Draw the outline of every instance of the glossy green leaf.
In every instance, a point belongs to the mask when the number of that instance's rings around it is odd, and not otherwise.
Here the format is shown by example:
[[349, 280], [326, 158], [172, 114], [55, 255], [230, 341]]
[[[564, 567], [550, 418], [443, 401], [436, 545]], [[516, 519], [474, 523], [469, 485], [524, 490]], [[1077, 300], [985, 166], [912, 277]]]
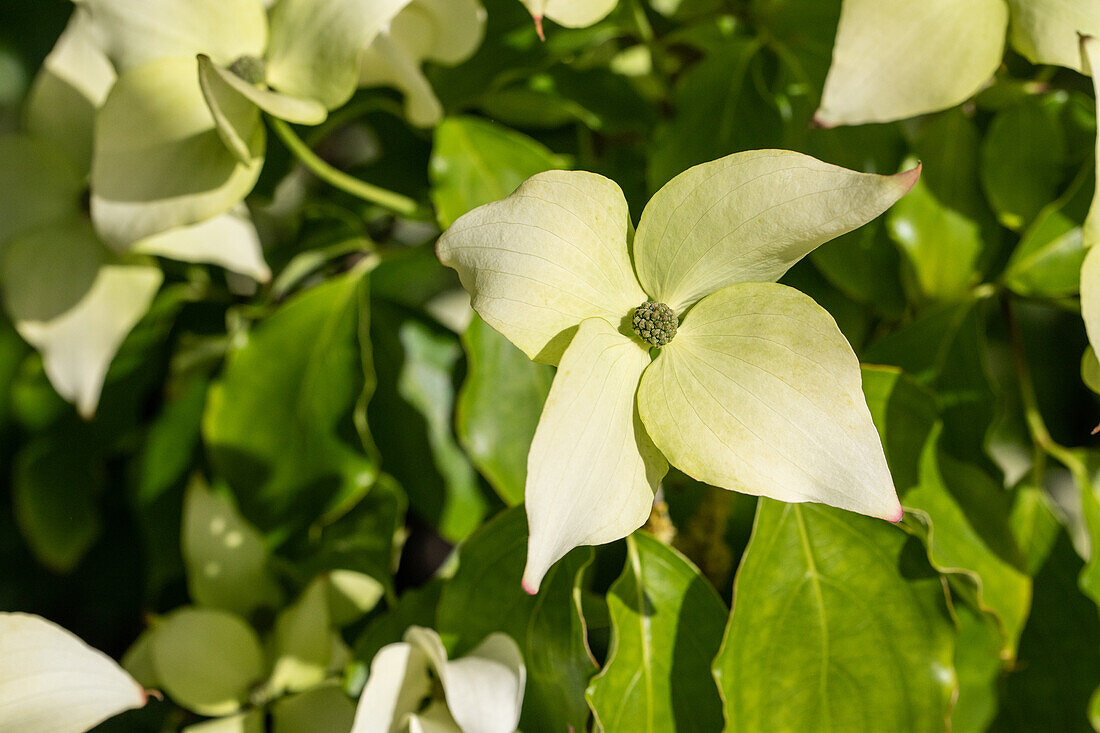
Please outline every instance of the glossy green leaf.
[[983, 187], [1001, 222], [1009, 228], [1019, 230], [1034, 220], [1041, 209], [1056, 197], [1063, 175], [1063, 166], [1067, 154], [1065, 135], [1058, 115], [1059, 107], [1047, 100], [1032, 98], [996, 113], [982, 143], [981, 174]]
[[154, 632], [152, 652], [157, 677], [167, 695], [182, 706], [201, 714], [215, 716], [235, 713], [247, 700], [253, 684], [259, 681], [264, 672], [264, 657], [259, 641], [252, 629], [237, 616], [223, 611], [185, 607], [172, 613]]
[[232, 353], [223, 377], [212, 386], [204, 418], [203, 433], [211, 460], [233, 490], [243, 514], [263, 531], [289, 532], [313, 520], [317, 515], [367, 491], [377, 474], [376, 464], [362, 449], [345, 439], [353, 411], [362, 392], [373, 389], [373, 374], [361, 351], [359, 333], [367, 328], [367, 299], [362, 269], [357, 269], [298, 295], [253, 329], [246, 340]]
[[817, 119], [826, 126], [890, 121], [948, 108], [968, 99], [991, 77], [1001, 61], [1009, 11], [1003, 0], [976, 0], [962, 4], [951, 0], [927, 0], [918, 4], [900, 0], [844, 0], [830, 69]]
[[462, 340], [467, 359], [467, 375], [458, 399], [456, 421], [457, 434], [471, 460], [507, 504], [514, 505], [523, 502], [529, 449], [553, 378], [553, 371], [548, 367], [534, 363], [524, 354], [476, 316], [464, 334]]
[[433, 151], [429, 170], [432, 182], [432, 198], [440, 225], [446, 229], [461, 216], [477, 207], [506, 197], [529, 177], [547, 170], [569, 168], [568, 160], [555, 154], [533, 139], [490, 121], [469, 117], [448, 117], [435, 130]]
[[273, 733], [330, 733], [336, 731], [350, 731], [353, 722], [355, 710], [354, 705], [339, 685], [330, 683], [316, 687], [310, 690], [283, 698], [272, 705]]
[[84, 731], [125, 710], [142, 707], [147, 701], [145, 691], [107, 655], [90, 647], [72, 633], [40, 617], [21, 613], [0, 613], [0, 718], [0, 727], [14, 731]]
[[958, 632], [954, 663], [959, 684], [958, 697], [951, 711], [951, 733], [983, 733], [988, 730], [997, 713], [999, 701], [998, 686], [1005, 664], [1001, 657], [1003, 636], [994, 618], [964, 604], [957, 604], [954, 610], [958, 625]]
[[258, 607], [275, 605], [281, 596], [268, 567], [268, 553], [261, 534], [240, 515], [230, 500], [215, 493], [199, 482], [192, 482], [184, 497], [182, 537], [182, 552], [187, 571], [188, 589], [192, 600], [199, 605], [222, 609], [246, 617]]
[[528, 674], [521, 729], [533, 733], [551, 733], [569, 726], [582, 731], [589, 716], [583, 693], [595, 668], [587, 650], [584, 618], [579, 614], [580, 577], [593, 556], [590, 548], [578, 548], [550, 569], [537, 596], [531, 597], [520, 588], [527, 535], [524, 511], [518, 507], [507, 510], [485, 524], [460, 546], [458, 568], [441, 593], [435, 626], [459, 655], [494, 631], [502, 631], [520, 643]]
[[1019, 295], [1045, 297], [1067, 297], [1078, 293], [1080, 285], [1080, 274], [1085, 255], [1083, 247], [1082, 225], [1089, 205], [1089, 181], [1093, 174], [1087, 168], [1075, 180], [1062, 196], [1045, 207], [1025, 232], [1006, 266], [1003, 276], [1006, 285]]
[[673, 341], [664, 348], [643, 375], [638, 394], [638, 410], [649, 434], [670, 463], [696, 479], [728, 489], [795, 502], [819, 501], [897, 522], [902, 516], [883, 450], [862, 393], [858, 360], [831, 317], [808, 297], [791, 288], [773, 283], [740, 283], [703, 298], [687, 315]]
[[880, 730], [943, 731], [956, 683], [952, 662], [954, 641], [939, 577], [924, 563], [917, 543], [889, 524], [822, 506], [785, 504], [765, 499], [759, 502], [755, 527], [735, 583], [733, 612], [714, 669], [724, 699], [728, 731]]
[[246, 164], [225, 146], [201, 91], [194, 56], [186, 58], [163, 58], [122, 73], [97, 115], [92, 174], [92, 216], [99, 234], [112, 245], [121, 249], [149, 236], [181, 226], [195, 224], [227, 212], [239, 204], [252, 189], [264, 163], [265, 132], [257, 108], [246, 104], [234, 108], [233, 128], [241, 131], [250, 157]]
[[713, 588], [683, 556], [645, 533], [636, 533], [627, 539], [627, 557], [623, 573], [609, 591], [608, 602], [612, 624], [611, 650], [603, 670], [592, 680], [587, 695], [600, 729], [606, 732], [652, 730], [701, 731], [717, 730], [722, 723], [721, 704], [708, 664], [718, 651], [727, 610]]
[[279, 695], [288, 692], [301, 692], [317, 685], [324, 679], [333, 654], [333, 641], [329, 610], [328, 588], [325, 579], [316, 579], [307, 586], [298, 600], [280, 613], [275, 622], [274, 633], [274, 665], [272, 673], [264, 687], [272, 694]]
[[648, 294], [680, 314], [703, 297], [733, 283], [774, 281], [820, 244], [871, 221], [908, 192], [920, 175], [920, 166], [893, 176], [856, 173], [798, 153], [774, 150], [739, 153], [693, 167], [666, 184], [645, 206], [632, 250], [639, 279]]

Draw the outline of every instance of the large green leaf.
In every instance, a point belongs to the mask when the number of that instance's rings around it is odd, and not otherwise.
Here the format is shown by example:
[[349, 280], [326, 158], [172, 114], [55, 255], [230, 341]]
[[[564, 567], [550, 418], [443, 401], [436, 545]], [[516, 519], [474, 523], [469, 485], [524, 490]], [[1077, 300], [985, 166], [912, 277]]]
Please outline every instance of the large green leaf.
[[527, 532], [523, 509], [516, 507], [499, 514], [467, 539], [460, 548], [458, 571], [445, 585], [437, 608], [436, 627], [459, 657], [493, 631], [505, 632], [520, 644], [527, 667], [528, 678], [521, 729], [535, 733], [559, 731], [569, 726], [584, 731], [589, 711], [583, 700], [584, 690], [595, 667], [587, 651], [584, 622], [578, 606], [581, 575], [593, 556], [590, 548], [576, 549], [549, 570], [537, 596], [527, 595], [521, 587]]
[[997, 112], [982, 142], [981, 159], [981, 175], [983, 187], [1001, 222], [1009, 228], [1019, 229], [1031, 222], [1043, 206], [1055, 198], [1062, 179], [1067, 144], [1059, 116], [1060, 106], [1051, 98], [1027, 98], [1020, 103]]
[[530, 176], [547, 170], [569, 168], [568, 159], [557, 155], [540, 143], [520, 133], [492, 122], [471, 117], [448, 117], [436, 128], [432, 156], [429, 169], [432, 182], [432, 198], [440, 225], [445, 228], [450, 226], [458, 217], [477, 207], [506, 197]]
[[474, 317], [462, 338], [467, 358], [467, 375], [457, 401], [457, 434], [469, 457], [505, 502], [513, 506], [523, 501], [529, 448], [553, 377], [553, 369], [534, 362], [479, 318]]
[[954, 639], [939, 578], [922, 559], [918, 543], [887, 523], [816, 505], [788, 505], [770, 500], [760, 500], [754, 532], [735, 582], [733, 612], [714, 668], [725, 703], [728, 731], [943, 731], [956, 683], [952, 662]]
[[315, 520], [318, 515], [366, 492], [377, 475], [377, 465], [361, 448], [348, 441], [354, 408], [363, 393], [373, 389], [372, 368], [361, 351], [360, 332], [367, 328], [367, 297], [363, 269], [357, 269], [294, 297], [268, 318], [255, 326], [244, 342], [231, 355], [223, 377], [211, 388], [202, 429], [212, 463], [233, 489], [243, 515], [264, 531], [288, 532]]
[[721, 726], [721, 702], [708, 665], [718, 650], [727, 609], [712, 587], [686, 558], [647, 534], [636, 533], [627, 539], [627, 557], [623, 573], [609, 591], [608, 602], [612, 625], [611, 649], [605, 666], [586, 692], [600, 729], [608, 733], [643, 731], [715, 731]]

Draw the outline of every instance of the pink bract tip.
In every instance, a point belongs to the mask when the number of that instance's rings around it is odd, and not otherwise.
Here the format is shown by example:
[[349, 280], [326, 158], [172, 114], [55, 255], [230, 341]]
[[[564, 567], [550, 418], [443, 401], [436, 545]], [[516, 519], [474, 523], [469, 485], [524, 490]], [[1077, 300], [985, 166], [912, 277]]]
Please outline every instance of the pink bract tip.
[[895, 514], [890, 517], [886, 517], [887, 520], [893, 523], [897, 523], [901, 521], [904, 517], [904, 511], [903, 507], [899, 504]]
[[544, 34], [543, 23], [543, 16], [539, 15], [532, 15], [537, 33], [537, 34], [541, 41], [545, 42], [546, 39]]
[[922, 164], [919, 160], [917, 165], [910, 170], [895, 174], [895, 178], [903, 185], [906, 193], [910, 191], [919, 179], [922, 171]]
[[527, 594], [532, 596], [537, 594], [539, 589], [537, 584], [530, 583], [532, 582], [525, 577], [521, 583], [522, 588]]
[[819, 129], [830, 129], [836, 126], [835, 125], [824, 120], [824, 119], [819, 108], [815, 113], [812, 119], [812, 126]]

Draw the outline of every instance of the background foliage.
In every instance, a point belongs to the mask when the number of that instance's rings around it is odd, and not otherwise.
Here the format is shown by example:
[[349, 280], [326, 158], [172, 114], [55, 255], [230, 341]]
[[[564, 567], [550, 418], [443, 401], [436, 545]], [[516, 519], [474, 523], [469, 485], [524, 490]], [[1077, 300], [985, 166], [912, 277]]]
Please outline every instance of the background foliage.
[[[1078, 299], [1082, 225], [1094, 186], [1095, 103], [1088, 79], [1070, 70], [1033, 66], [1010, 49], [991, 83], [961, 107], [896, 123], [822, 130], [811, 124], [830, 60], [840, 0], [623, 0], [605, 21], [578, 31], [548, 25], [544, 44], [517, 0], [484, 0], [489, 24], [481, 50], [459, 67], [428, 67], [447, 116], [434, 130], [409, 126], [391, 90], [364, 90], [306, 138], [329, 162], [422, 203], [425, 216], [400, 219], [312, 180], [272, 135], [264, 174], [250, 201], [275, 278], [251, 294], [213, 267], [165, 264], [166, 284], [113, 363], [96, 417], [85, 422], [49, 386], [39, 356], [0, 322], [0, 608], [41, 613], [116, 657], [143, 683], [168, 697], [104, 725], [103, 730], [166, 730], [237, 712], [281, 730], [333, 730], [347, 724], [373, 654], [413, 624], [434, 627], [457, 656], [495, 630], [511, 634], [523, 651], [529, 675], [521, 728], [526, 731], [603, 730], [859, 730], [1085, 730], [1100, 725], [1099, 567], [1090, 551], [1100, 531], [1096, 486], [1098, 401], [1080, 378], [1086, 343]], [[864, 362], [864, 386], [907, 515], [900, 527], [818, 505], [786, 505], [716, 490], [673, 472], [663, 484], [664, 513], [624, 543], [576, 550], [552, 569], [536, 598], [520, 590], [526, 530], [521, 504], [528, 446], [552, 377], [468, 311], [453, 273], [435, 261], [437, 232], [477, 205], [503, 197], [530, 174], [553, 168], [592, 169], [620, 183], [636, 217], [656, 188], [694, 164], [744, 149], [790, 148], [860, 171], [892, 173], [920, 158], [925, 173], [914, 191], [872, 224], [822, 247], [784, 277], [829, 310]], [[59, 0], [16, 0], [0, 4], [0, 129], [15, 129], [27, 84], [63, 27], [72, 6]], [[275, 191], [296, 186], [298, 206], [272, 206]]]

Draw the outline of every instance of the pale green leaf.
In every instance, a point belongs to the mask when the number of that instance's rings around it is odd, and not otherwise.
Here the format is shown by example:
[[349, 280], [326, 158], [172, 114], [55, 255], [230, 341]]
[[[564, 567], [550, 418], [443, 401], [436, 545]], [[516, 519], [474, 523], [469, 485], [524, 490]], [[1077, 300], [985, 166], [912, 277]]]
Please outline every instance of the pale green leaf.
[[470, 117], [448, 117], [435, 129], [433, 150], [429, 170], [432, 186], [431, 194], [441, 228], [448, 228], [461, 216], [477, 207], [506, 197], [528, 178], [544, 171], [569, 167], [566, 157], [556, 155], [536, 140], [487, 120]]
[[790, 151], [767, 150], [739, 153], [693, 167], [672, 180], [653, 196], [643, 212], [633, 249], [639, 279], [649, 295], [680, 313], [708, 294], [733, 283], [777, 280], [793, 265], [822, 243], [856, 228], [878, 216], [911, 188], [921, 173], [919, 167], [893, 176], [857, 173]]
[[40, 617], [22, 613], [0, 613], [0, 729], [30, 733], [74, 733], [88, 730], [116, 714], [146, 705], [146, 696], [142, 687], [105, 654], [90, 647], [70, 632]]
[[1011, 13], [1011, 41], [1016, 50], [1033, 63], [1058, 65], [1087, 73], [1088, 66], [1084, 64], [1080, 51], [1078, 34], [1089, 35], [1100, 35], [1100, 7], [1095, 3], [1078, 0], [1007, 0]]
[[275, 661], [271, 676], [265, 686], [269, 693], [277, 695], [289, 692], [301, 692], [317, 685], [323, 681], [333, 655], [332, 632], [330, 621], [327, 582], [319, 577], [309, 584], [296, 602], [282, 611], [276, 619], [274, 631], [274, 647]]
[[410, 0], [330, 0], [322, 4], [309, 0], [282, 0], [271, 10], [271, 36], [267, 57], [267, 80], [271, 87], [287, 95], [316, 100], [330, 110], [343, 105], [354, 93], [359, 73], [360, 54], [407, 4]]
[[261, 282], [267, 282], [271, 277], [271, 272], [265, 261], [259, 236], [246, 208], [240, 206], [229, 212], [198, 224], [169, 230], [138, 241], [131, 247], [134, 252], [165, 257], [182, 261], [214, 264]]
[[182, 729], [182, 733], [264, 733], [265, 729], [264, 722], [264, 712], [260, 709], [254, 709], [247, 712], [225, 717], [213, 719], [188, 726]]
[[622, 574], [612, 586], [607, 597], [612, 626], [611, 646], [606, 664], [586, 692], [600, 729], [606, 733], [633, 733], [637, 731], [717, 731], [722, 724], [721, 702], [709, 666], [719, 649], [727, 608], [697, 569], [679, 553], [642, 532], [628, 537], [626, 563]]
[[262, 57], [267, 43], [267, 18], [262, 0], [77, 0], [91, 14], [100, 43], [120, 73], [158, 59], [172, 58], [193, 60], [198, 53], [205, 53], [221, 64], [229, 64], [242, 56]]
[[575, 546], [605, 544], [628, 535], [643, 524], [650, 514], [654, 491], [669, 467], [646, 433], [634, 404], [639, 381], [650, 362], [649, 352], [636, 341], [622, 335], [603, 319], [594, 318], [583, 321], [559, 366], [530, 449], [525, 497], [531, 535], [522, 587], [534, 594], [547, 570]]
[[194, 57], [157, 60], [122, 74], [97, 115], [92, 178], [92, 214], [98, 233], [109, 243], [122, 249], [143, 238], [178, 227], [198, 223], [232, 210], [250, 192], [263, 165], [265, 133], [255, 106], [243, 105], [233, 111], [241, 116], [233, 121], [233, 129], [246, 130], [250, 162], [243, 165], [225, 145], [202, 94]]
[[260, 606], [274, 606], [281, 596], [267, 566], [268, 553], [260, 533], [243, 518], [228, 499], [213, 492], [199, 482], [193, 482], [184, 496], [181, 542], [190, 595], [195, 604], [219, 608], [245, 617]]
[[943, 731], [956, 681], [952, 663], [954, 640], [940, 579], [907, 544], [907, 534], [889, 525], [821, 506], [789, 505], [763, 499], [759, 503], [753, 533], [736, 579], [732, 612], [714, 669], [724, 700], [728, 732], [876, 731]]
[[975, 94], [1001, 63], [1008, 20], [1008, 8], [1003, 0], [921, 0], [844, 0], [833, 55], [816, 120], [827, 126], [891, 121], [953, 107]]
[[351, 729], [355, 713], [355, 706], [337, 683], [329, 683], [298, 694], [280, 699], [272, 705], [273, 733], [342, 733]]
[[375, 608], [384, 595], [385, 588], [378, 580], [366, 574], [350, 570], [337, 569], [330, 572], [325, 579], [328, 603], [328, 612], [333, 626], [345, 626], [358, 620]]
[[71, 158], [77, 170], [84, 174], [91, 169], [93, 124], [95, 111], [102, 103], [116, 79], [114, 68], [95, 41], [89, 14], [79, 6], [73, 13], [67, 26], [44, 61], [27, 98], [25, 115], [27, 130], [33, 135], [64, 148]]
[[1082, 357], [1081, 368], [1082, 381], [1094, 392], [1100, 394], [1100, 362], [1093, 347], [1090, 345], [1086, 349]]
[[462, 337], [467, 359], [467, 375], [458, 399], [456, 419], [457, 434], [469, 457], [503, 500], [511, 506], [523, 502], [528, 453], [553, 377], [553, 369], [532, 362], [518, 349], [476, 316]]
[[607, 178], [588, 172], [551, 171], [531, 177], [506, 199], [477, 208], [456, 221], [441, 237], [436, 248], [441, 262], [457, 270], [463, 285], [472, 296], [472, 305], [482, 318], [538, 362], [556, 363], [582, 319], [597, 316], [619, 325], [646, 298], [634, 275], [626, 245], [631, 227], [627, 204], [619, 187]]
[[237, 616], [223, 611], [185, 607], [172, 613], [155, 629], [152, 650], [156, 675], [166, 694], [183, 707], [204, 715], [217, 716], [235, 713], [247, 700], [252, 687], [264, 674], [264, 659], [259, 640], [252, 628]]
[[54, 224], [79, 212], [80, 198], [86, 184], [81, 173], [66, 155], [64, 150], [44, 141], [17, 134], [0, 135], [0, 158], [4, 163], [0, 168], [0, 245], [16, 236], [46, 225]]
[[370, 487], [377, 474], [377, 467], [360, 445], [345, 441], [343, 429], [364, 389], [373, 389], [373, 376], [361, 350], [358, 331], [367, 327], [368, 308], [362, 269], [358, 269], [300, 293], [255, 327], [237, 350], [232, 352], [222, 378], [211, 388], [203, 421], [203, 435], [213, 464], [231, 486], [243, 515], [263, 531], [295, 529]]
[[882, 447], [863, 396], [859, 362], [830, 315], [808, 297], [791, 288], [773, 283], [741, 283], [724, 289], [700, 301], [643, 376], [638, 395], [639, 412], [647, 430], [670, 463], [700, 481], [741, 492], [793, 502], [815, 501], [896, 522], [902, 515]]
[[90, 224], [82, 218], [71, 218], [9, 242], [0, 270], [5, 308], [22, 336], [42, 354], [44, 367], [57, 392], [76, 407], [86, 418], [94, 414], [110, 363], [128, 333], [147, 311], [163, 279], [160, 269], [148, 264], [118, 262], [95, 237]]
[[1093, 246], [1087, 252], [1082, 266], [1080, 291], [1082, 315], [1090, 343], [1095, 348], [1100, 345], [1100, 246]]

